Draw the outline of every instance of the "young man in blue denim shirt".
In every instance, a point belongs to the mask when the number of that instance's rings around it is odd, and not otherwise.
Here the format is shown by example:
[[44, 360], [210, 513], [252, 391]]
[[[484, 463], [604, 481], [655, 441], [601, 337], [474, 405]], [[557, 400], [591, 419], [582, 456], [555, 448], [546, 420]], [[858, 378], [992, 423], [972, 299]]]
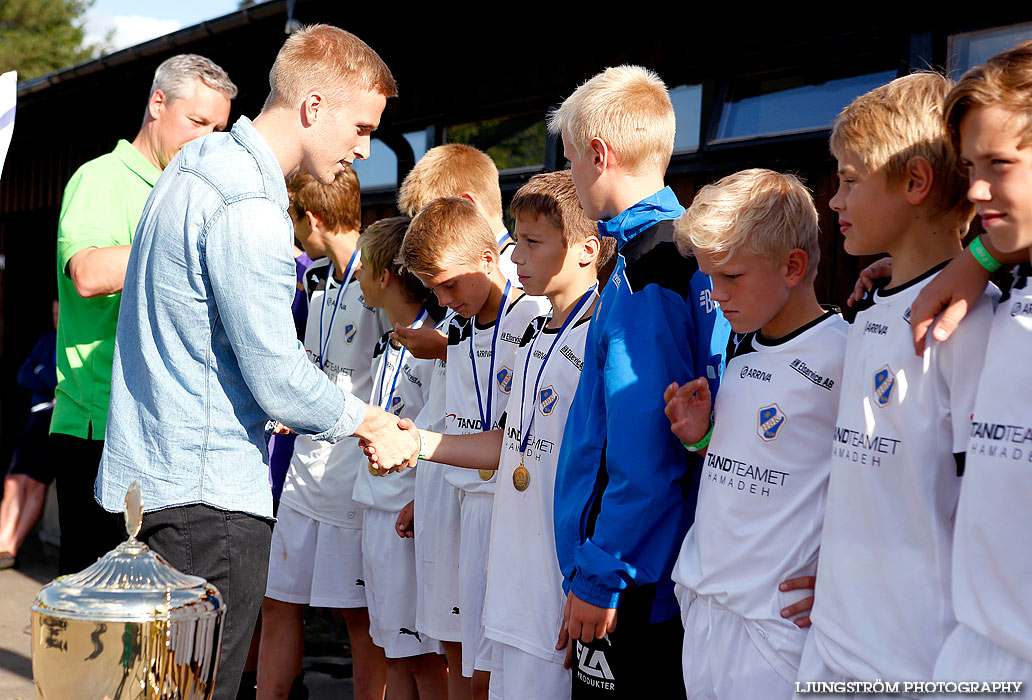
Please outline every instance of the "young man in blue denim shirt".
[[191, 143], [171, 162], [145, 205], [129, 259], [116, 338], [106, 444], [95, 492], [106, 510], [119, 511], [130, 482], [141, 483], [146, 511], [140, 538], [180, 570], [205, 577], [222, 591], [228, 610], [215, 698], [234, 698], [265, 584], [272, 518], [264, 428], [270, 417], [301, 433], [332, 442], [354, 434], [376, 445], [383, 468], [404, 465], [418, 450], [411, 435], [399, 430], [394, 417], [338, 389], [309, 359], [297, 341], [290, 311], [295, 282], [285, 177], [302, 170], [329, 184], [345, 164], [369, 155], [371, 132], [376, 128], [387, 98], [397, 95], [395, 81], [378, 55], [355, 36], [322, 24], [294, 33], [280, 50], [270, 76], [271, 93], [255, 122], [241, 116], [231, 131]]

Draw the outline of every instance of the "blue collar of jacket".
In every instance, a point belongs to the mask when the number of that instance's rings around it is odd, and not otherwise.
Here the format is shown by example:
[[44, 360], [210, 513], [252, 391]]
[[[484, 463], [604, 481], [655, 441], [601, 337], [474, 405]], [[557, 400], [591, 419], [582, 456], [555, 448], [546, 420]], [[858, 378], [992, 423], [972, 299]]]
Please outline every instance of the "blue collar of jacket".
[[267, 187], [266, 192], [285, 210], [289, 204], [289, 199], [281, 167], [276, 157], [268, 143], [262, 135], [255, 127], [250, 119], [241, 115], [231, 128], [231, 136], [255, 158]]
[[601, 235], [616, 238], [618, 250], [643, 231], [651, 227], [658, 221], [677, 218], [685, 211], [670, 188], [666, 187], [633, 205], [611, 219], [598, 222], [598, 229]]

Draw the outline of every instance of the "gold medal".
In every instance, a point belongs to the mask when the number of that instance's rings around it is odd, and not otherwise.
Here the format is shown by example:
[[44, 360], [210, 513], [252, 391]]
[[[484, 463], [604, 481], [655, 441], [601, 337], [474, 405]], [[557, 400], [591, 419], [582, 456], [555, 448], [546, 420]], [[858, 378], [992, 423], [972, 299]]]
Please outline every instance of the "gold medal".
[[368, 467], [370, 474], [374, 476], [378, 476], [380, 475], [378, 469], [370, 462]]
[[529, 472], [522, 463], [513, 473], [513, 484], [516, 490], [520, 492], [526, 491], [529, 486], [530, 476]]
[[479, 469], [478, 473], [480, 477], [483, 481], [488, 481], [492, 479], [495, 473], [495, 470]]

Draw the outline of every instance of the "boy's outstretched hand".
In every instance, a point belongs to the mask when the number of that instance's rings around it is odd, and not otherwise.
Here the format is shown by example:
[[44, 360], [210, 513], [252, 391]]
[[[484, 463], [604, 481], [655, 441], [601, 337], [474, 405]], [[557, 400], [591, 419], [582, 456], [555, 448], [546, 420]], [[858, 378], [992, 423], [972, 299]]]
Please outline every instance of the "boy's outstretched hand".
[[693, 445], [703, 439], [709, 431], [712, 405], [712, 400], [707, 378], [700, 377], [679, 387], [677, 383], [671, 383], [664, 392], [665, 407], [664, 412], [671, 423], [671, 429], [684, 445]]
[[567, 649], [564, 667], [570, 669], [575, 645], [570, 642], [579, 638], [583, 643], [589, 643], [593, 640], [603, 638], [605, 634], [613, 632], [616, 628], [617, 608], [602, 608], [581, 600], [571, 591], [567, 598], [563, 619], [556, 647], [557, 650]]
[[439, 359], [443, 361], [447, 359], [447, 336], [431, 326], [422, 327], [417, 329], [412, 329], [400, 324], [395, 324], [392, 334], [392, 339], [402, 345], [415, 357], [421, 359]]
[[409, 419], [400, 419], [376, 406], [368, 405], [364, 421], [356, 434], [372, 468], [381, 476], [416, 466], [420, 447], [420, 436], [415, 426]]

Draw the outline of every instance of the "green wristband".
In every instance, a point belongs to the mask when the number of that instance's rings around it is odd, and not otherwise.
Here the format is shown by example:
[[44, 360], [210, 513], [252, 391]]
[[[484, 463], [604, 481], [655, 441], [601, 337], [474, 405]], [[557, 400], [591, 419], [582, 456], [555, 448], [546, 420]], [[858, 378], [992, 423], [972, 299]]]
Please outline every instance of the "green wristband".
[[418, 430], [419, 440], [419, 449], [417, 457], [419, 459], [426, 459], [428, 450], [426, 444], [425, 440], [425, 436], [423, 430]]
[[1002, 265], [990, 254], [981, 241], [980, 237], [976, 237], [970, 244], [968, 248], [975, 259], [983, 268], [992, 273], [998, 270]]
[[712, 435], [713, 429], [713, 425], [711, 421], [709, 429], [703, 438], [694, 444], [689, 445], [682, 443], [686, 450], [693, 453], [705, 449], [709, 445]]

